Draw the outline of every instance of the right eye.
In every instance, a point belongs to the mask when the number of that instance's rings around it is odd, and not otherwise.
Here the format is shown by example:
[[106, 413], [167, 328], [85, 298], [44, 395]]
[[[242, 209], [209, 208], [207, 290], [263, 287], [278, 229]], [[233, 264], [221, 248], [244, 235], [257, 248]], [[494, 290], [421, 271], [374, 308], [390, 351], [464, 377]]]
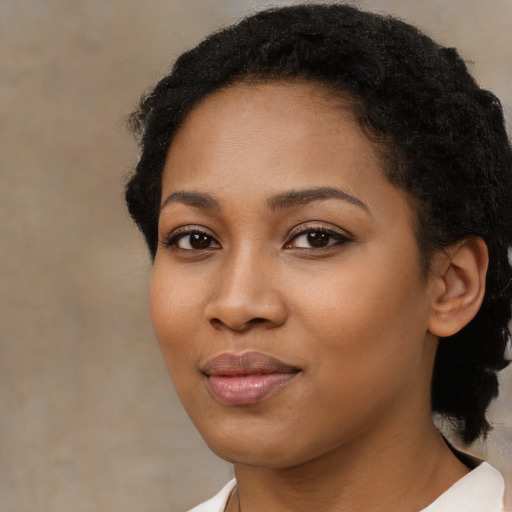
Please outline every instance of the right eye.
[[217, 249], [221, 247], [218, 241], [210, 234], [199, 230], [189, 230], [185, 231], [181, 231], [175, 234], [172, 234], [163, 242], [165, 247], [174, 247], [181, 250], [190, 251]]

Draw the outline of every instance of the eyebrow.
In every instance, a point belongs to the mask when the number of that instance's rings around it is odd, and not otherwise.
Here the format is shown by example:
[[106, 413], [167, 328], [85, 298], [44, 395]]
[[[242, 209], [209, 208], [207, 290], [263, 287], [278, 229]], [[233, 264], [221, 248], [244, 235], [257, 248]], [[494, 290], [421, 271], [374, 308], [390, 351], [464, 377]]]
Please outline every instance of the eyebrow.
[[319, 200], [334, 199], [342, 200], [358, 206], [369, 212], [368, 207], [358, 198], [339, 188], [327, 187], [316, 187], [318, 188], [300, 189], [292, 190], [276, 195], [268, 200], [268, 204], [272, 210], [280, 210], [293, 208], [302, 206], [311, 202]]
[[[299, 207], [314, 201], [330, 199], [337, 199], [345, 201], [360, 207], [369, 212], [368, 208], [361, 200], [341, 189], [332, 187], [316, 187], [305, 189], [296, 189], [284, 192], [274, 196], [268, 199], [268, 205], [273, 210], [284, 210]], [[220, 205], [219, 201], [209, 194], [195, 191], [178, 191], [169, 195], [162, 203], [161, 210], [173, 202], [178, 202], [198, 209], [214, 211], [220, 211]]]
[[212, 196], [210, 194], [192, 191], [178, 191], [169, 195], [162, 203], [160, 209], [163, 209], [171, 203], [175, 202], [179, 202], [189, 206], [204, 210], [219, 211], [220, 207], [219, 202]]

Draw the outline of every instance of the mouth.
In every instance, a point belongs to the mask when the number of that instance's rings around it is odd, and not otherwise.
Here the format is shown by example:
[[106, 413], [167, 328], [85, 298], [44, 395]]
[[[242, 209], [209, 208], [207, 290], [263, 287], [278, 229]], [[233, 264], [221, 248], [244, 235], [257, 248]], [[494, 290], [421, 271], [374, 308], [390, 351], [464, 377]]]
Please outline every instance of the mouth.
[[294, 367], [268, 355], [252, 351], [239, 354], [224, 353], [208, 361], [201, 369], [206, 378], [207, 386], [212, 396], [223, 405], [234, 406], [246, 406], [259, 403], [283, 388], [301, 372], [300, 368]]

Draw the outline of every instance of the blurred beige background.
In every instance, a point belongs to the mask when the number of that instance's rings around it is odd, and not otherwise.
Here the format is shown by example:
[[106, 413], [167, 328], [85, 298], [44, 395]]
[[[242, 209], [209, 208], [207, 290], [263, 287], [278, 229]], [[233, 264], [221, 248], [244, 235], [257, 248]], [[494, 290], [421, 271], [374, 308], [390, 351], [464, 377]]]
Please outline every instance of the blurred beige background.
[[[174, 57], [214, 29], [271, 2], [242, 0], [0, 0], [0, 381], [0, 512], [182, 511], [214, 493], [231, 475], [229, 467], [208, 452], [179, 406], [152, 333], [147, 312], [147, 286], [150, 267], [142, 241], [125, 213], [122, 196], [123, 183], [136, 158], [135, 147], [122, 122], [141, 92], [165, 72]], [[417, 24], [441, 42], [459, 47], [482, 85], [495, 91], [503, 99], [510, 121], [512, 110], [512, 0], [362, 0], [353, 2], [368, 9], [389, 12]], [[512, 371], [504, 373], [502, 396], [492, 409], [496, 430], [487, 443], [475, 447], [512, 478]]]

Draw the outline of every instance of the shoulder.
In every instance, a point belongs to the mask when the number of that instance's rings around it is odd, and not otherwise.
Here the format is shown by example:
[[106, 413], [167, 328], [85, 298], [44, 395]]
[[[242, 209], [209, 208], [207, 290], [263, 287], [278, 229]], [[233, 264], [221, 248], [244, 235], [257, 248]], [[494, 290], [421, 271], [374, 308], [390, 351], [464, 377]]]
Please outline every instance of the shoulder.
[[461, 479], [435, 500], [432, 504], [425, 508], [422, 512], [450, 512], [462, 510], [465, 512], [504, 512], [504, 491], [505, 487], [504, 480], [500, 472], [487, 463], [483, 462], [469, 473]]
[[225, 485], [219, 493], [212, 498], [205, 502], [188, 511], [190, 512], [223, 512], [226, 506], [227, 502], [232, 490], [234, 489], [236, 482], [233, 478], [229, 483]]

